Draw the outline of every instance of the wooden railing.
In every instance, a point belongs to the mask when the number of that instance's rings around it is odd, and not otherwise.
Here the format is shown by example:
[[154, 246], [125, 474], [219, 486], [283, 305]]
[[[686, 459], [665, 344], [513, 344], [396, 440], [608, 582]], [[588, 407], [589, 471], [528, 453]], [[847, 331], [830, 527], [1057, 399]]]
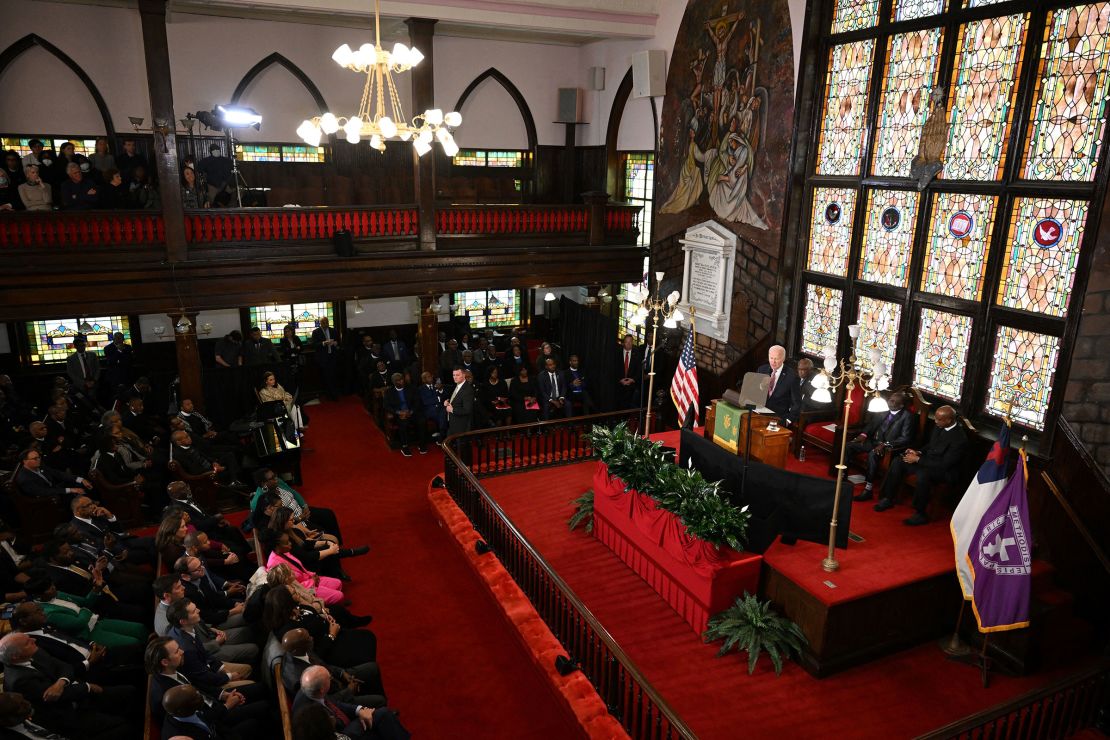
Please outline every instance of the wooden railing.
[[302, 241], [331, 239], [334, 233], [341, 230], [350, 231], [354, 239], [365, 239], [414, 236], [418, 233], [419, 219], [416, 206], [399, 206], [364, 208], [297, 208], [191, 211], [186, 213], [185, 222], [186, 240], [191, 243], [215, 243], [227, 241]]
[[160, 245], [165, 243], [164, 223], [161, 213], [145, 211], [83, 211], [77, 212], [55, 211], [57, 212], [9, 213], [0, 215], [0, 248], [20, 246], [47, 247], [99, 247]]
[[589, 207], [582, 205], [454, 205], [436, 210], [436, 233], [442, 235], [562, 234], [587, 232], [589, 227]]
[[1110, 699], [1110, 664], [1103, 662], [1096, 667], [1017, 697], [996, 707], [983, 711], [920, 736], [917, 740], [946, 740], [950, 738], [973, 740], [1038, 740], [1042, 738], [1065, 738], [1094, 724], [1100, 712], [1108, 711], [1107, 704]]
[[653, 740], [696, 737], [690, 729], [650, 684], [603, 626], [518, 529], [480, 483], [479, 476], [531, 469], [589, 459], [593, 452], [583, 434], [595, 425], [612, 426], [623, 421], [634, 423], [640, 411], [620, 412], [472, 432], [450, 438], [444, 446], [446, 489], [533, 604], [542, 619], [590, 681], [609, 710], [633, 739]]

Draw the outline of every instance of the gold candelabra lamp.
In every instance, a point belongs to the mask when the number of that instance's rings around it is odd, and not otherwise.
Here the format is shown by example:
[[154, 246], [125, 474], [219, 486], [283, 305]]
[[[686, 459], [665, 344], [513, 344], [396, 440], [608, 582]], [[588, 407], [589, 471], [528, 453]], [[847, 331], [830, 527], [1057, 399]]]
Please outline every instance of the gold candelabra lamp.
[[858, 387], [864, 388], [865, 397], [870, 397], [867, 410], [873, 412], [887, 411], [887, 405], [880, 393], [889, 387], [888, 369], [881, 357], [881, 352], [873, 347], [869, 352], [870, 368], [864, 367], [857, 356], [856, 345], [860, 331], [860, 325], [848, 326], [852, 347], [848, 359], [837, 360], [834, 346], [826, 348], [823, 366], [812, 382], [815, 389], [812, 397], [815, 402], [828, 403], [832, 402], [832, 391], [844, 387], [843, 417], [841, 424], [841, 438], [837, 478], [829, 534], [828, 555], [822, 562], [822, 568], [831, 573], [840, 567], [835, 555], [835, 546], [838, 527], [838, 513], [844, 478], [847, 467], [845, 462], [848, 433], [847, 428], [853, 402], [852, 393]]
[[651, 316], [653, 325], [651, 341], [651, 350], [649, 370], [649, 383], [643, 437], [649, 436], [652, 418], [652, 403], [655, 372], [655, 354], [658, 330], [661, 317], [664, 328], [677, 328], [678, 322], [684, 320], [684, 316], [677, 306], [681, 294], [677, 291], [671, 292], [665, 299], [661, 298], [659, 292], [665, 273], [661, 271], [655, 273], [656, 282], [654, 298], [646, 286], [635, 288], [629, 297], [640, 304], [630, 320], [632, 326], [643, 326]]

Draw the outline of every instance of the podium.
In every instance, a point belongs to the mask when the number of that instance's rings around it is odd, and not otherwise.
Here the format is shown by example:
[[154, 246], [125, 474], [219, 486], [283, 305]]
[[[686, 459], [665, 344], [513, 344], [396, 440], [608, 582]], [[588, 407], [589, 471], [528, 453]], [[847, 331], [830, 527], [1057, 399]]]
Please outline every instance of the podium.
[[[747, 448], [748, 421], [744, 417], [748, 412], [744, 409], [738, 409], [726, 403], [721, 399], [717, 399], [707, 408], [705, 428], [705, 437], [728, 450], [742, 456]], [[764, 414], [753, 414], [751, 420], [751, 459], [784, 470], [793, 435], [789, 429], [779, 427], [777, 431], [770, 431], [769, 424], [778, 417]], [[722, 428], [719, 434], [715, 432], [718, 417], [722, 418]], [[722, 407], [718, 411], [718, 403]]]

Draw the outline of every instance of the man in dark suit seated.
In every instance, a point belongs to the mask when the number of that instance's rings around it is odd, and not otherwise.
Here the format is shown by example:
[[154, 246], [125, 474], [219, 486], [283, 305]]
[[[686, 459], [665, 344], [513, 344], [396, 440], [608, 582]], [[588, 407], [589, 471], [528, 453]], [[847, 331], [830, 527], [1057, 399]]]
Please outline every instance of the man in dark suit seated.
[[205, 532], [211, 537], [228, 546], [230, 550], [240, 556], [241, 561], [252, 551], [240, 529], [226, 521], [221, 513], [210, 514], [197, 502], [193, 499], [189, 484], [183, 481], [173, 481], [167, 485], [166, 492], [172, 506], [176, 505], [189, 514], [191, 524], [199, 530]]
[[400, 723], [395, 712], [385, 707], [374, 709], [367, 706], [334, 701], [329, 698], [331, 679], [328, 669], [322, 666], [313, 666], [306, 669], [301, 677], [300, 690], [297, 694], [293, 704], [294, 715], [313, 703], [324, 705], [333, 722], [335, 731], [344, 733], [352, 740], [407, 740], [411, 735]]
[[768, 363], [760, 366], [756, 372], [770, 376], [767, 386], [768, 397], [765, 405], [781, 419], [785, 426], [789, 426], [797, 420], [801, 404], [801, 393], [800, 382], [795, 371], [785, 364], [786, 350], [780, 345], [775, 345], [768, 349]]
[[324, 666], [332, 676], [331, 688], [328, 695], [330, 699], [373, 707], [385, 706], [386, 702], [378, 664], [374, 662], [363, 663], [346, 669], [327, 664], [314, 652], [313, 638], [306, 629], [298, 628], [289, 631], [282, 637], [282, 681], [290, 696], [295, 696], [299, 689], [301, 678], [305, 670], [312, 666]]
[[203, 563], [198, 557], [184, 555], [172, 564], [173, 572], [179, 576], [185, 589], [186, 597], [194, 602], [202, 614], [204, 621], [223, 629], [231, 629], [245, 626], [242, 616], [244, 605], [237, 597], [243, 596], [245, 592], [241, 585], [228, 582], [217, 575], [208, 572]]
[[831, 410], [831, 402], [820, 402], [813, 400], [813, 394], [816, 389], [813, 385], [813, 379], [816, 375], [813, 360], [805, 357], [798, 360], [796, 369], [799, 378], [801, 401], [801, 412]]
[[642, 380], [644, 353], [643, 347], [636, 347], [634, 335], [628, 334], [623, 339], [618, 358], [617, 367], [617, 387], [616, 400], [618, 409], [629, 409], [638, 407], [640, 403], [639, 391]]
[[539, 373], [538, 382], [542, 419], [547, 420], [553, 416], [571, 417], [573, 413], [572, 404], [568, 402], [566, 395], [569, 389], [569, 383], [565, 373], [558, 368], [554, 359], [548, 358], [545, 362], [543, 371]]
[[40, 738], [44, 740], [61, 740], [62, 736], [33, 721], [34, 708], [29, 701], [17, 692], [2, 692], [0, 696], [0, 740], [23, 740], [27, 738]]
[[135, 736], [136, 726], [123, 713], [135, 714], [137, 696], [134, 688], [129, 686], [103, 687], [97, 684], [77, 680], [73, 667], [39, 649], [34, 639], [23, 633], [11, 633], [0, 639], [0, 661], [4, 666], [4, 692], [18, 692], [28, 699], [35, 708], [37, 721], [49, 729], [67, 736], [105, 740]]
[[[110, 618], [143, 622], [149, 605], [149, 579], [141, 574], [128, 571], [123, 573], [102, 550], [85, 541], [72, 524], [64, 523], [55, 529], [55, 538], [44, 544], [43, 555], [45, 560], [40, 562], [46, 573], [62, 592], [77, 594], [86, 594], [99, 588], [100, 593], [94, 605], [97, 613]], [[98, 586], [98, 581], [103, 581], [105, 586]]]
[[211, 459], [193, 445], [191, 436], [183, 430], [173, 431], [170, 459], [177, 462], [186, 473], [192, 476], [209, 475], [212, 479], [231, 485], [242, 485], [238, 480], [237, 472], [225, 465]]
[[166, 691], [161, 699], [164, 712], [161, 737], [165, 740], [176, 738], [190, 738], [194, 740], [248, 740], [259, 735], [253, 734], [258, 730], [252, 725], [249, 729], [252, 734], [240, 734], [240, 729], [231, 727], [225, 720], [227, 713], [226, 707], [218, 702], [208, 706], [201, 694], [194, 686], [176, 686]]
[[914, 417], [908, 412], [904, 411], [905, 397], [902, 392], [893, 392], [887, 401], [888, 412], [872, 414], [870, 422], [864, 431], [848, 442], [847, 451], [849, 459], [860, 453], [866, 454], [867, 460], [864, 491], [853, 498], [857, 501], [866, 501], [872, 498], [873, 483], [879, 467], [886, 455], [891, 452], [898, 453], [913, 441]]
[[386, 411], [391, 413], [397, 424], [397, 433], [402, 455], [406, 457], [412, 457], [411, 446], [415, 440], [420, 454], [427, 454], [425, 438], [425, 426], [419, 414], [419, 402], [415, 391], [405, 384], [404, 376], [399, 372], [394, 372], [391, 377], [391, 386], [385, 391], [384, 404]]
[[894, 460], [883, 484], [881, 498], [874, 508], [878, 511], [886, 511], [894, 506], [894, 499], [905, 477], [911, 473], [917, 476], [916, 486], [912, 502], [915, 513], [903, 521], [905, 525], [918, 526], [927, 523], [926, 509], [932, 487], [936, 483], [956, 484], [961, 468], [961, 463], [968, 446], [967, 434], [951, 406], [945, 405], [937, 409], [934, 418], [935, 425], [926, 444], [920, 451], [909, 449], [899, 458]]
[[46, 467], [42, 465], [42, 453], [34, 448], [29, 448], [20, 453], [21, 466], [15, 477], [16, 486], [22, 494], [34, 498], [53, 497], [64, 500], [70, 496], [82, 494], [92, 489], [92, 484], [84, 478]]
[[578, 354], [571, 354], [568, 358], [568, 367], [566, 371], [566, 376], [569, 387], [569, 397], [571, 408], [569, 415], [574, 416], [573, 402], [581, 403], [581, 412], [585, 415], [593, 413], [593, 402], [588, 389], [588, 381], [585, 373], [581, 366]]
[[202, 690], [194, 686], [180, 670], [184, 662], [184, 652], [176, 641], [170, 637], [156, 636], [149, 640], [145, 649], [144, 662], [147, 673], [152, 676], [150, 696], [152, 715], [159, 720], [164, 718], [163, 698], [168, 691], [181, 686], [196, 688], [206, 706], [220, 713], [224, 722], [243, 734], [248, 738], [261, 737], [261, 729], [272, 722], [268, 718], [270, 710], [264, 687], [258, 683], [228, 689]]
[[123, 426], [135, 433], [144, 443], [154, 446], [158, 446], [159, 442], [166, 436], [166, 429], [145, 414], [144, 400], [138, 397], [131, 397], [128, 402], [126, 410], [120, 413]]
[[255, 683], [247, 680], [253, 671], [251, 665], [222, 662], [208, 653], [201, 638], [196, 629], [201, 620], [200, 610], [188, 597], [172, 602], [167, 611], [167, 619], [171, 627], [166, 636], [173, 639], [183, 651], [183, 658], [178, 670], [194, 685], [209, 693], [213, 693]]

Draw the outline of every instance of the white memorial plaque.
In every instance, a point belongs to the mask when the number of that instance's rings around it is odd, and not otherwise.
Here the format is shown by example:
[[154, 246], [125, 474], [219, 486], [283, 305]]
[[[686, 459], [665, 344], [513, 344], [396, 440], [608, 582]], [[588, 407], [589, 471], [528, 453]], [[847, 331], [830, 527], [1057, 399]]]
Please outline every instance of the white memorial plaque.
[[727, 341], [729, 332], [734, 268], [737, 237], [734, 233], [714, 221], [707, 221], [689, 228], [681, 242], [685, 257], [681, 306], [683, 312], [694, 317], [697, 331], [720, 341]]

